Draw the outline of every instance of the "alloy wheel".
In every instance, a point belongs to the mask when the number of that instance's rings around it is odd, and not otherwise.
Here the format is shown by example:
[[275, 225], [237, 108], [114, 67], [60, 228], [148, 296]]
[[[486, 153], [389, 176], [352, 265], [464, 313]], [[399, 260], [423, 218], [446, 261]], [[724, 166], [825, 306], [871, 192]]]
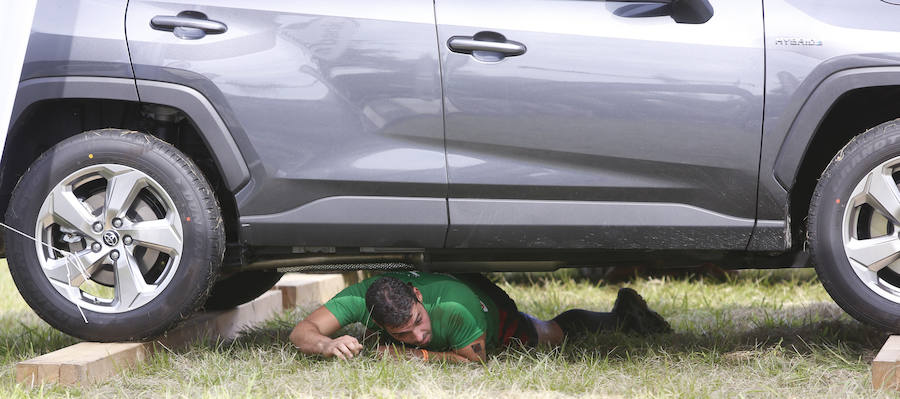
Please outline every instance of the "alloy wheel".
[[100, 164], [83, 168], [69, 175], [53, 188], [41, 206], [35, 228], [35, 248], [44, 274], [54, 288], [69, 301], [85, 309], [103, 313], [124, 313], [141, 307], [159, 295], [171, 281], [179, 265], [183, 248], [183, 231], [180, 217], [172, 199], [155, 180], [145, 173], [131, 167], [114, 164]]
[[881, 163], [864, 176], [855, 187], [850, 196], [843, 215], [843, 244], [848, 261], [856, 274], [865, 285], [876, 294], [895, 303], [900, 303], [900, 225], [900, 191], [897, 186], [900, 181], [900, 156]]

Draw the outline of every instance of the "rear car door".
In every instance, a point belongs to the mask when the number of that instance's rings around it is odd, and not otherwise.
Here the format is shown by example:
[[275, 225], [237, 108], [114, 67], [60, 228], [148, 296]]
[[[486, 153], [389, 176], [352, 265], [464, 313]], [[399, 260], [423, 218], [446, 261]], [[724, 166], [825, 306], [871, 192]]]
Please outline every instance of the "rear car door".
[[683, 0], [674, 5], [586, 0], [435, 0], [442, 65], [450, 188], [448, 248], [668, 248], [745, 249], [754, 224], [763, 102], [764, 58], [762, 7], [761, 1]]
[[250, 171], [250, 180], [236, 193], [243, 239], [250, 244], [269, 245], [389, 246], [442, 247], [447, 225], [446, 196], [447, 187], [439, 67], [435, 36], [433, 4], [430, 0], [344, 1], [222, 0], [130, 0], [126, 23], [128, 42], [140, 95], [144, 103], [161, 88], [154, 81], [180, 84], [201, 92], [224, 121]]

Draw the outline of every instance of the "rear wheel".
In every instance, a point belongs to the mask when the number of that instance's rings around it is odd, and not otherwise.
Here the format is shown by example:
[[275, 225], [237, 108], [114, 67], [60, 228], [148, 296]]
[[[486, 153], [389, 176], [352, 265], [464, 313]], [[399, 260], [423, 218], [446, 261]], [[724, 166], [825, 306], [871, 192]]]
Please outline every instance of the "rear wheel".
[[247, 271], [235, 273], [216, 282], [205, 305], [206, 310], [218, 310], [229, 309], [253, 300], [268, 291], [279, 281], [283, 274], [275, 271]]
[[220, 266], [224, 247], [224, 233], [218, 205], [207, 182], [193, 163], [168, 143], [142, 133], [112, 129], [84, 133], [63, 141], [41, 156], [24, 175], [13, 193], [6, 220], [15, 229], [34, 235], [34, 240], [15, 234], [6, 234], [8, 262], [13, 279], [27, 303], [48, 323], [66, 333], [86, 340], [109, 341], [146, 339], [160, 334], [190, 314], [203, 303]]
[[862, 322], [896, 332], [900, 331], [900, 216], [900, 123], [893, 121], [878, 126], [854, 138], [833, 158], [818, 183], [809, 212], [809, 240], [812, 247], [816, 269], [823, 284], [831, 296], [845, 311]]

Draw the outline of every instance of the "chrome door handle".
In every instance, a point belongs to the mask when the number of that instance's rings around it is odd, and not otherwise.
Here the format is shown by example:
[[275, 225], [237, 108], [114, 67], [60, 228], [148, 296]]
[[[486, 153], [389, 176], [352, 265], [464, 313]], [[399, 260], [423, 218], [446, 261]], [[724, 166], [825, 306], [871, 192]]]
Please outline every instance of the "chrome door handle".
[[471, 36], [453, 36], [448, 39], [447, 45], [450, 50], [458, 53], [469, 54], [474, 58], [483, 62], [498, 62], [507, 57], [523, 55], [527, 50], [524, 44], [514, 41], [507, 40], [505, 36], [499, 33], [490, 31], [483, 31]]
[[471, 54], [477, 51], [481, 51], [501, 53], [505, 56], [516, 56], [524, 54], [527, 49], [523, 44], [513, 41], [496, 42], [492, 41], [479, 40], [474, 37], [458, 36], [453, 36], [448, 41], [448, 46], [451, 51], [459, 53]]
[[217, 21], [208, 19], [206, 15], [200, 12], [192, 11], [184, 11], [175, 16], [169, 16], [161, 15], [153, 17], [150, 24], [153, 29], [173, 32], [178, 38], [189, 40], [195, 40], [203, 37], [207, 34], [219, 34], [227, 32], [227, 27], [224, 23]]

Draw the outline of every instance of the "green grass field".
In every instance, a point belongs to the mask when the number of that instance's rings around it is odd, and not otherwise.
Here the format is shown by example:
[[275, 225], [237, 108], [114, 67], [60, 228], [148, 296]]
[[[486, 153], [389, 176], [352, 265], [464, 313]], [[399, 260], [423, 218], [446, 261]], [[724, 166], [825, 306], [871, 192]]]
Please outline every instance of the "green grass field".
[[369, 353], [347, 362], [300, 355], [285, 339], [292, 325], [311, 309], [288, 311], [277, 320], [232, 342], [201, 342], [180, 353], [162, 352], [153, 356], [150, 361], [105, 383], [84, 388], [44, 387], [28, 391], [14, 384], [14, 363], [76, 342], [39, 321], [17, 294], [5, 264], [0, 262], [0, 352], [3, 356], [0, 397], [113, 397], [142, 398], [177, 397], [191, 398], [224, 397], [444, 397], [465, 398], [570, 397], [781, 397], [790, 398], [899, 397], [894, 392], [878, 392], [871, 388], [869, 363], [888, 335], [853, 321], [833, 303], [810, 270], [743, 271], [727, 282], [680, 279], [641, 279], [622, 285], [598, 285], [576, 278], [571, 270], [547, 274], [505, 275], [501, 284], [525, 311], [547, 319], [568, 308], [609, 309], [620, 286], [631, 286], [644, 295], [650, 305], [671, 321], [675, 333], [651, 338], [628, 336], [617, 333], [602, 334], [558, 348], [523, 349], [514, 347], [495, 354], [485, 365], [424, 364], [418, 361], [379, 360]]

